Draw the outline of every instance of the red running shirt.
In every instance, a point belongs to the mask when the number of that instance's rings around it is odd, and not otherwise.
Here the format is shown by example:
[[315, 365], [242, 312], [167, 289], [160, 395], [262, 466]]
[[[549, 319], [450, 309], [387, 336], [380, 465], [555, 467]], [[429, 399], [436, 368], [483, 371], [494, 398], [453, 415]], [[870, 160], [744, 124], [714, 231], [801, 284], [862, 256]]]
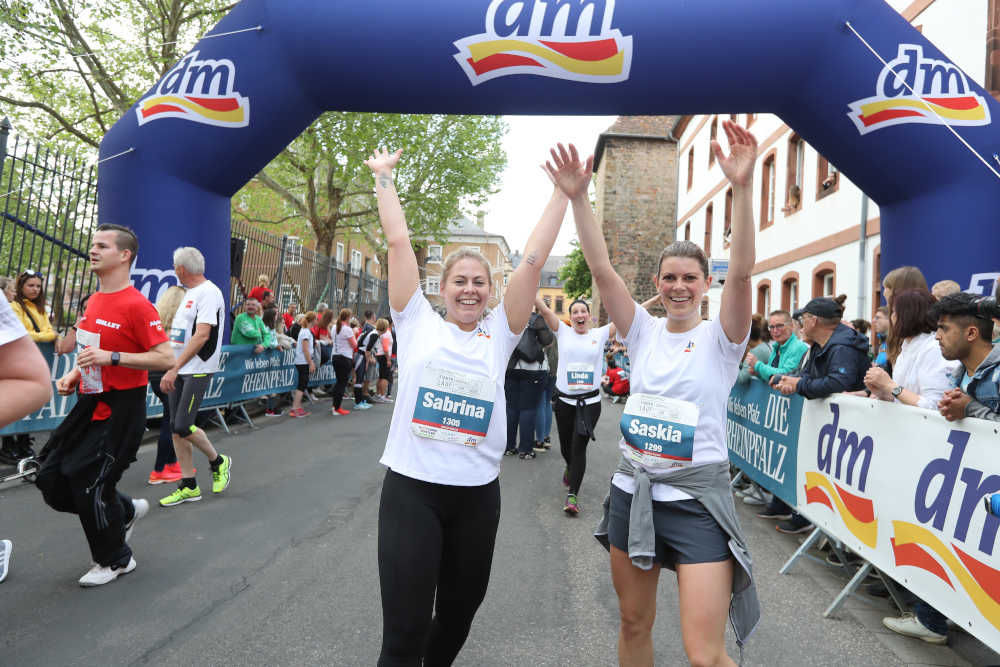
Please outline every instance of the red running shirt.
[[[134, 287], [130, 286], [122, 290], [112, 293], [97, 292], [91, 296], [84, 314], [77, 325], [78, 351], [93, 345], [103, 350], [130, 353], [143, 353], [168, 340], [155, 307]], [[99, 368], [101, 375], [83, 373], [79, 389], [83, 393], [99, 393], [112, 390], [123, 390], [146, 386], [148, 379], [148, 371], [108, 365]], [[109, 414], [107, 406], [101, 403], [95, 411], [94, 420], [105, 419]]]

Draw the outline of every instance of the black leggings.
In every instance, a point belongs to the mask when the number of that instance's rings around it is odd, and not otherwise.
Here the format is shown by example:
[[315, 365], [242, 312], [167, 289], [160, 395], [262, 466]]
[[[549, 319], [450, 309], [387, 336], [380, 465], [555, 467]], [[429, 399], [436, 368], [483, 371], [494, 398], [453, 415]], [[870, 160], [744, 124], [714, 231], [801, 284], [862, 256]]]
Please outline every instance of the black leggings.
[[340, 409], [345, 392], [350, 379], [352, 368], [353, 368], [352, 359], [338, 354], [333, 356], [333, 365], [336, 377], [336, 383], [334, 386], [332, 398], [332, 407], [335, 409]]
[[[553, 409], [556, 420], [561, 452], [568, 468], [569, 493], [578, 494], [586, 469], [586, 450], [590, 441], [587, 436], [577, 433], [575, 428], [576, 406], [568, 404], [557, 398]], [[593, 431], [601, 413], [601, 402], [585, 406], [586, 416]]]
[[195, 374], [193, 375], [180, 375], [176, 377], [174, 389], [168, 397], [169, 411], [172, 422], [173, 432], [183, 438], [191, 436], [197, 429], [195, 424], [202, 400], [212, 378], [212, 374]]
[[410, 478], [388, 470], [384, 480], [378, 518], [378, 561], [383, 614], [383, 638], [378, 667], [414, 666], [434, 667], [451, 665], [464, 643], [476, 612], [484, 598], [488, 585], [500, 510], [500, 495], [498, 479], [484, 486], [466, 487], [435, 484]]

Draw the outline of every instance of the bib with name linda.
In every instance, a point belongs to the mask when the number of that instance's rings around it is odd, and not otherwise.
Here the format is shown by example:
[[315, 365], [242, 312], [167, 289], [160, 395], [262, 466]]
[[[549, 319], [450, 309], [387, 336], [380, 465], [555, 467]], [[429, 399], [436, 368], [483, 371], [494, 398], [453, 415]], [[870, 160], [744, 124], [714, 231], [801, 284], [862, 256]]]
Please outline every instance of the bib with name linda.
[[692, 460], [694, 440], [700, 410], [695, 404], [677, 399], [640, 393], [631, 395], [626, 403], [620, 426], [631, 460], [648, 468], [675, 468], [690, 465]]
[[496, 384], [486, 376], [462, 372], [437, 366], [430, 362], [423, 370], [411, 424], [411, 431], [419, 437], [476, 447], [485, 437], [493, 409], [496, 390]]
[[595, 373], [593, 365], [586, 363], [567, 363], [567, 385], [570, 390], [587, 391], [594, 389], [594, 379]]

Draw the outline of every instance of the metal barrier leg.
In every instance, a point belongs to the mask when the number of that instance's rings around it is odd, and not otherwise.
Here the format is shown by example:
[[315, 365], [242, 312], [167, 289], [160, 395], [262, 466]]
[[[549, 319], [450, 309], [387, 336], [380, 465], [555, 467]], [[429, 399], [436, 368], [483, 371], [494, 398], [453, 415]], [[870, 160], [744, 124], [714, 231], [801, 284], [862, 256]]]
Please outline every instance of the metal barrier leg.
[[[837, 611], [843, 603], [858, 587], [872, 569], [871, 563], [865, 562], [863, 566], [859, 568], [853, 577], [843, 589], [838, 594], [831, 604], [823, 613], [823, 617], [827, 618]], [[867, 599], [863, 601], [869, 602]]]
[[730, 488], [734, 488], [740, 481], [745, 476], [743, 470], [738, 470], [736, 475], [732, 479], [730, 483]]
[[215, 416], [212, 420], [224, 429], [227, 434], [231, 433], [220, 407], [213, 408]]
[[893, 580], [876, 568], [876, 572], [888, 591], [891, 599], [901, 614], [907, 612], [908, 608], [903, 602], [900, 595], [899, 590]]
[[247, 424], [252, 428], [254, 428], [254, 425], [252, 421], [245, 408], [245, 402], [242, 402], [232, 407], [239, 411], [235, 413], [237, 418], [241, 421]]
[[782, 567], [779, 571], [779, 574], [786, 574], [797, 559], [798, 560], [801, 556], [805, 555], [808, 550], [823, 534], [821, 529], [816, 528], [803, 543]]

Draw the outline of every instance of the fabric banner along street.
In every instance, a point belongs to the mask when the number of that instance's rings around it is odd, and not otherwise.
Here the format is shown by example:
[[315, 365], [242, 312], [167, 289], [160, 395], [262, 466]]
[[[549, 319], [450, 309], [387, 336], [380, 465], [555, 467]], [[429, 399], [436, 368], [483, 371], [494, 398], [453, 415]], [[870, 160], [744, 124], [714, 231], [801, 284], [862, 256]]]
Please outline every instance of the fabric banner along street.
[[[269, 349], [254, 355], [252, 345], [224, 345], [220, 359], [220, 371], [213, 376], [202, 403], [202, 410], [244, 401], [266, 395], [291, 391], [297, 385], [297, 370], [294, 364], [294, 350]], [[49, 402], [36, 412], [0, 430], [0, 436], [54, 430], [69, 413], [76, 402], [76, 395], [60, 396], [55, 388], [55, 382], [75, 366], [76, 354], [55, 355], [52, 343], [41, 343], [39, 347], [49, 366], [53, 395]], [[336, 382], [332, 362], [320, 365], [310, 377], [309, 387], [332, 384]], [[162, 405], [153, 392], [147, 390], [147, 418], [162, 416]]]
[[800, 421], [804, 399], [798, 395], [785, 396], [771, 389], [761, 381], [754, 378], [749, 385], [735, 385], [727, 402], [727, 440], [731, 461], [752, 480], [790, 505], [796, 505], [796, 471]]

